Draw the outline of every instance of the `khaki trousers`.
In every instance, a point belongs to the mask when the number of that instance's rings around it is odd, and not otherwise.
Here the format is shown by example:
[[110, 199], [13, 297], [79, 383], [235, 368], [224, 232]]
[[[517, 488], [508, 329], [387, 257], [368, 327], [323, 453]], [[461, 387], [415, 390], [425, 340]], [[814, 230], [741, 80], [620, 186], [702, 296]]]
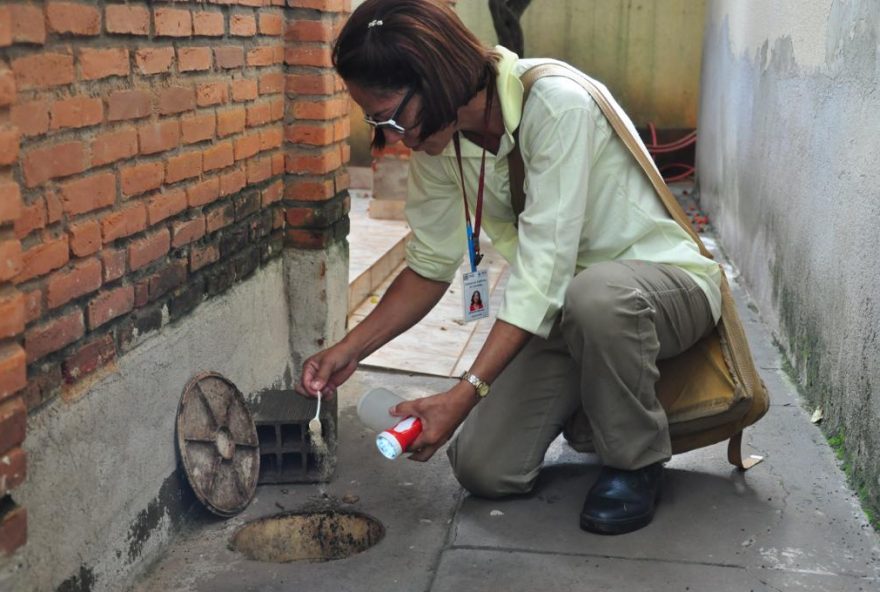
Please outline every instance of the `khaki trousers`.
[[700, 287], [683, 271], [671, 265], [634, 261], [617, 261], [593, 265], [577, 275], [568, 288], [560, 317], [547, 339], [534, 336], [495, 381], [489, 395], [472, 410], [447, 452], [458, 481], [473, 494], [490, 497], [529, 492], [541, 468], [546, 451], [571, 416], [582, 409], [590, 422], [593, 443], [604, 464], [621, 469], [636, 469], [671, 457], [671, 448], [667, 418], [653, 391], [659, 374], [655, 361], [680, 354], [709, 332], [714, 325], [709, 303]]

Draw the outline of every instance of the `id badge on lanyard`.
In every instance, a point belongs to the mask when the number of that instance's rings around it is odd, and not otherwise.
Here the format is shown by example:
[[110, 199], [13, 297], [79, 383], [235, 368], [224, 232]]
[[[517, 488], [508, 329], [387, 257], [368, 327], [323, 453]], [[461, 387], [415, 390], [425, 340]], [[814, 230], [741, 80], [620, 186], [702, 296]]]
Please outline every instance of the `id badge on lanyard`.
[[468, 253], [470, 272], [463, 273], [462, 280], [462, 295], [463, 317], [465, 323], [489, 317], [489, 289], [488, 272], [477, 269], [482, 258], [479, 243], [482, 203], [485, 173], [485, 148], [483, 151], [477, 197], [474, 225], [472, 228], [466, 196], [458, 135], [454, 135], [454, 142], [462, 183], [462, 188], [464, 203]]
[[466, 322], [475, 321], [489, 316], [489, 288], [488, 275], [486, 271], [479, 270], [469, 273], [463, 273], [462, 280], [463, 317]]

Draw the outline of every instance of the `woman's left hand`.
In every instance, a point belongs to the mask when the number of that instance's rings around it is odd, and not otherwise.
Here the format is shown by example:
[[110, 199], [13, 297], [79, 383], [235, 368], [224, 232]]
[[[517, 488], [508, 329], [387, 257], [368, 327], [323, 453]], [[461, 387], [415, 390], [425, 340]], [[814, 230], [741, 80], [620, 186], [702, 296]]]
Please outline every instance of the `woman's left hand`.
[[451, 438], [458, 426], [462, 423], [479, 399], [470, 385], [460, 383], [448, 391], [419, 399], [398, 404], [390, 413], [395, 417], [417, 416], [422, 422], [422, 432], [409, 448], [411, 460], [423, 462], [428, 460]]

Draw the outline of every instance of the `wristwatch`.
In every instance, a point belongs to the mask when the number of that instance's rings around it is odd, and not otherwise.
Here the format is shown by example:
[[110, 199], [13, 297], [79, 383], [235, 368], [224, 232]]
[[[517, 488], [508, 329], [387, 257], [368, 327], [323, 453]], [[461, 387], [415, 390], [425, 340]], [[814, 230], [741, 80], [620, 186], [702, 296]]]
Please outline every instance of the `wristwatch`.
[[480, 398], [484, 398], [489, 393], [490, 385], [478, 377], [466, 371], [459, 377], [475, 387], [476, 391]]

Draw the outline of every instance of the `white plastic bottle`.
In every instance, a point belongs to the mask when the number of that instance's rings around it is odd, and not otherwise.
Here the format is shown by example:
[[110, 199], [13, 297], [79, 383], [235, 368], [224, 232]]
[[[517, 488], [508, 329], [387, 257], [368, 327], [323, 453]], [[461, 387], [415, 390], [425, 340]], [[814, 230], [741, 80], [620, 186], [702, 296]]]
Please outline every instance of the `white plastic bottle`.
[[405, 399], [385, 388], [379, 387], [369, 391], [362, 396], [358, 403], [357, 412], [362, 423], [378, 433], [376, 440], [377, 448], [386, 458], [394, 459], [401, 455], [418, 436], [421, 432], [422, 427], [420, 419], [411, 416], [403, 419], [389, 415], [389, 409]]

